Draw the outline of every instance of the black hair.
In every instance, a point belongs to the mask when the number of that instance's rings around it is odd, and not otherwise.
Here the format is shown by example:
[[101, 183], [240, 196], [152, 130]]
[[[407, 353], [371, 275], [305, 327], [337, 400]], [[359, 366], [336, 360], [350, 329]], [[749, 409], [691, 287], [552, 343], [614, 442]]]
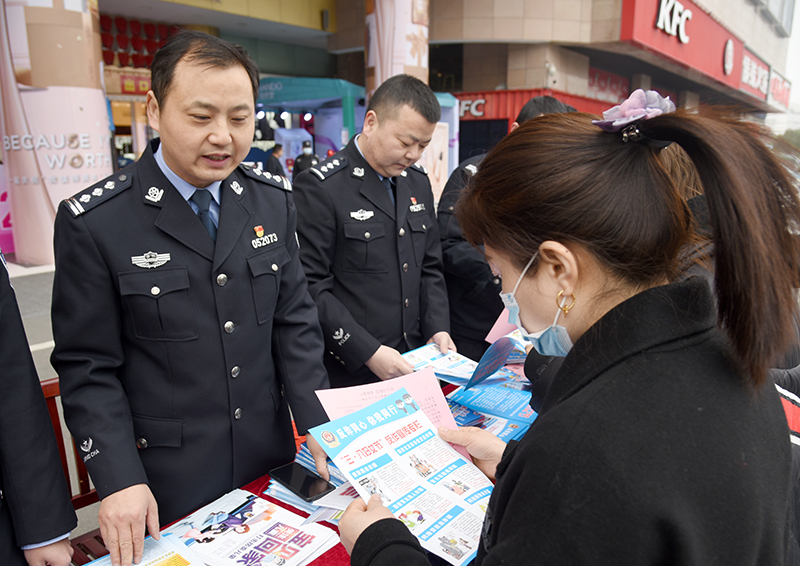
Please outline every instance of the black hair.
[[430, 123], [434, 124], [438, 122], [441, 116], [441, 108], [435, 95], [428, 85], [416, 78], [405, 74], [401, 74], [391, 77], [381, 84], [370, 99], [367, 111], [373, 110], [379, 119], [391, 119], [396, 117], [399, 110], [403, 105], [407, 105], [419, 114]]
[[188, 30], [182, 30], [167, 41], [167, 43], [156, 52], [151, 67], [151, 88], [158, 103], [162, 105], [171, 88], [175, 69], [181, 60], [195, 64], [221, 68], [227, 68], [239, 65], [245, 69], [252, 85], [254, 101], [258, 98], [259, 74], [257, 65], [245, 49], [238, 45], [203, 32]]
[[515, 121], [520, 125], [531, 119], [541, 115], [560, 113], [575, 112], [575, 108], [565, 104], [553, 97], [544, 95], [546, 96], [538, 96], [531, 99], [522, 107]]

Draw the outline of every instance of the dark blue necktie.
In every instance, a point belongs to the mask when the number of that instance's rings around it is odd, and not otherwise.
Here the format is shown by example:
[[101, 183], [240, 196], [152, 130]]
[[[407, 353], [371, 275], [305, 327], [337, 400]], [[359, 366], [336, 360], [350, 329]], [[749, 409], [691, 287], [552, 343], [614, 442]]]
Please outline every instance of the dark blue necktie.
[[391, 200], [392, 204], [395, 205], [394, 185], [393, 178], [389, 177], [383, 177], [382, 181], [387, 190]]
[[198, 209], [197, 215], [200, 220], [211, 236], [212, 240], [216, 241], [217, 230], [210, 213], [209, 209], [212, 196], [207, 189], [196, 189], [196, 190], [190, 199], [192, 201], [197, 205]]

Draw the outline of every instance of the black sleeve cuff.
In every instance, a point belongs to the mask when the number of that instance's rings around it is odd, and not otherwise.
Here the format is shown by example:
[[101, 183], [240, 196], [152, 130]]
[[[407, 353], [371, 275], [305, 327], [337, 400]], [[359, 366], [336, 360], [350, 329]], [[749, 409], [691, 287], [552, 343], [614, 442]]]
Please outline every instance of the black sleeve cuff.
[[406, 566], [430, 566], [426, 553], [417, 540], [403, 523], [396, 519], [383, 519], [371, 525], [360, 535], [355, 544], [351, 556], [351, 566], [395, 566], [399, 564]]

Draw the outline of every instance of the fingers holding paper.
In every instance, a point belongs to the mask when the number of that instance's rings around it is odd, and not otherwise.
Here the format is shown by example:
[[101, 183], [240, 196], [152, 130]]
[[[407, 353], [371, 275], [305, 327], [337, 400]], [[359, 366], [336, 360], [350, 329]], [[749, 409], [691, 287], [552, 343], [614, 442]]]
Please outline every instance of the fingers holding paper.
[[160, 538], [157, 502], [146, 484], [137, 484], [108, 495], [101, 501], [98, 517], [102, 537], [109, 552], [113, 566], [127, 566], [141, 561], [144, 548], [145, 526], [155, 540]]
[[314, 459], [317, 472], [323, 479], [327, 480], [331, 479], [327, 465], [327, 455], [318, 442], [309, 433], [306, 437], [306, 442], [311, 454]]
[[475, 427], [461, 427], [455, 430], [441, 427], [437, 430], [442, 439], [448, 442], [464, 446], [472, 457], [474, 464], [487, 476], [494, 482], [496, 469], [506, 448], [507, 444], [488, 431]]
[[356, 541], [363, 531], [367, 529], [372, 524], [384, 519], [394, 518], [390, 511], [382, 504], [381, 497], [377, 494], [371, 496], [368, 503], [359, 498], [349, 505], [338, 523], [341, 541], [347, 552], [351, 554]]

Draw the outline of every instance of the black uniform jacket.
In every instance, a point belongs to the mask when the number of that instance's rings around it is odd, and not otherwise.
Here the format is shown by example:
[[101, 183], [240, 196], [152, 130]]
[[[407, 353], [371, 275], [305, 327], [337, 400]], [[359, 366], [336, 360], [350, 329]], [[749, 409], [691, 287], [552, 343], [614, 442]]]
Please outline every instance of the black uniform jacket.
[[295, 185], [301, 258], [308, 278], [310, 292], [318, 306], [327, 352], [326, 363], [333, 387], [378, 380], [364, 365], [381, 344], [403, 351], [421, 346], [435, 333], [449, 330], [447, 294], [442, 271], [441, 251], [430, 183], [423, 169], [415, 164], [396, 178], [396, 205], [392, 205], [387, 189], [360, 153], [353, 138], [345, 149], [299, 175]]
[[44, 542], [68, 533], [77, 525], [77, 519], [70, 498], [58, 453], [55, 436], [28, 344], [16, 300], [5, 265], [0, 260], [0, 493], [0, 565], [27, 565], [19, 547]]
[[451, 333], [457, 346], [459, 339], [483, 342], [503, 309], [503, 305], [499, 295], [502, 289], [501, 278], [493, 275], [482, 251], [465, 240], [460, 226], [455, 216], [455, 207], [462, 190], [476, 173], [484, 155], [479, 155], [465, 160], [454, 170], [444, 188], [438, 207], [438, 220], [450, 310]]
[[157, 499], [163, 525], [293, 459], [295, 449], [287, 399], [301, 433], [327, 419], [313, 391], [329, 386], [321, 361], [323, 346], [316, 308], [308, 294], [295, 236], [296, 213], [288, 180], [240, 165], [222, 184], [219, 226], [216, 245], [191, 208], [160, 171], [153, 156], [157, 140], [136, 163], [61, 204], [56, 218], [53, 317], [55, 345], [52, 361], [61, 378], [66, 418], [101, 497], [137, 483], [148, 483]]
[[[769, 382], [756, 390], [746, 386], [724, 338], [716, 330], [712, 295], [704, 279], [694, 279], [645, 291], [612, 309], [576, 341], [548, 392], [540, 415], [520, 442], [509, 444], [497, 469], [497, 483], [491, 498], [476, 564], [579, 565], [782, 565], [787, 547], [787, 518], [791, 460], [786, 419], [774, 386]], [[392, 518], [372, 525], [359, 537], [352, 555], [352, 565], [428, 564], [405, 526]]]
[[294, 181], [299, 173], [308, 169], [309, 168], [318, 164], [320, 160], [316, 154], [307, 155], [303, 153], [296, 157], [293, 170], [292, 171], [292, 180]]

